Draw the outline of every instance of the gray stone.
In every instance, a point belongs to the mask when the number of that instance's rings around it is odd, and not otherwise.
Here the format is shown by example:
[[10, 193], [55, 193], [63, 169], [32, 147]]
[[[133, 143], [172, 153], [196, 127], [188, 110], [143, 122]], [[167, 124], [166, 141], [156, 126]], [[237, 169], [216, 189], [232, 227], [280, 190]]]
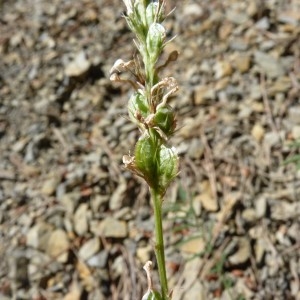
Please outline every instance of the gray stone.
[[88, 222], [90, 214], [89, 210], [88, 209], [88, 204], [84, 203], [79, 206], [74, 215], [73, 221], [74, 223], [74, 228], [76, 233], [81, 236], [85, 235], [88, 231]]
[[276, 78], [284, 75], [284, 70], [279, 60], [278, 60], [269, 54], [263, 52], [257, 51], [254, 54], [254, 58], [256, 63], [268, 77], [272, 78]]
[[268, 30], [270, 26], [270, 22], [268, 17], [263, 17], [263, 18], [257, 21], [255, 25], [255, 27], [261, 30]]
[[124, 196], [124, 194], [127, 188], [127, 185], [125, 180], [123, 176], [120, 176], [119, 179], [119, 184], [115, 190], [114, 191], [109, 201], [109, 208], [112, 210], [116, 210], [121, 208], [123, 204]]
[[95, 235], [113, 238], [123, 238], [127, 237], [128, 233], [127, 225], [125, 221], [120, 221], [112, 217], [108, 217], [103, 220], [95, 223], [91, 226], [91, 230]]
[[108, 257], [109, 254], [107, 250], [103, 250], [98, 253], [99, 254], [94, 255], [87, 260], [87, 262], [88, 266], [98, 268], [103, 268], [107, 265], [107, 261]]
[[251, 223], [255, 222], [257, 219], [257, 215], [255, 210], [251, 208], [246, 208], [248, 209], [243, 210], [242, 215], [243, 218], [246, 222]]
[[200, 280], [196, 280], [194, 284], [191, 287], [185, 294], [183, 298], [185, 300], [195, 299], [199, 300], [203, 300], [207, 299], [206, 296], [206, 292], [204, 288], [202, 282], [201, 284]]
[[297, 126], [293, 126], [292, 131], [292, 135], [295, 140], [296, 140], [300, 139], [300, 125], [295, 125]]
[[255, 202], [255, 206], [256, 214], [257, 218], [262, 218], [266, 215], [267, 207], [267, 202], [266, 197], [262, 196], [258, 198]]
[[87, 241], [83, 244], [79, 250], [78, 255], [82, 260], [86, 260], [93, 256], [95, 254], [100, 250], [100, 246], [101, 246], [98, 236]]
[[64, 263], [67, 261], [69, 248], [70, 245], [68, 237], [65, 231], [61, 229], [57, 229], [51, 233], [48, 243], [48, 246], [46, 250], [47, 254], [58, 261]]
[[248, 21], [249, 19], [248, 15], [245, 13], [239, 12], [235, 10], [231, 9], [229, 9], [226, 11], [226, 15], [227, 19], [234, 23], [239, 25], [244, 23]]
[[237, 241], [238, 250], [232, 255], [228, 258], [229, 263], [233, 265], [237, 265], [245, 263], [250, 257], [251, 251], [250, 243], [248, 239], [249, 238], [238, 238]]
[[288, 108], [288, 119], [295, 124], [300, 125], [300, 106], [292, 106]]
[[59, 180], [58, 176], [55, 176], [55, 177], [48, 179], [44, 182], [42, 188], [41, 187], [41, 192], [45, 195], [50, 196], [54, 194], [58, 185], [60, 180]]
[[81, 195], [79, 191], [75, 191], [73, 192], [64, 194], [63, 196], [59, 198], [60, 202], [68, 213], [73, 214], [74, 212], [74, 210], [78, 203], [81, 197]]
[[43, 250], [47, 250], [48, 240], [52, 232], [53, 228], [50, 224], [44, 222], [40, 222], [36, 224], [36, 225], [29, 229], [29, 230], [26, 237], [27, 242], [27, 246], [32, 247], [36, 249]]
[[87, 58], [85, 53], [82, 51], [80, 52], [79, 52], [73, 61], [72, 61], [66, 66], [65, 71], [66, 76], [73, 77], [77, 77], [82, 75], [86, 73], [89, 69], [91, 65], [91, 64]]

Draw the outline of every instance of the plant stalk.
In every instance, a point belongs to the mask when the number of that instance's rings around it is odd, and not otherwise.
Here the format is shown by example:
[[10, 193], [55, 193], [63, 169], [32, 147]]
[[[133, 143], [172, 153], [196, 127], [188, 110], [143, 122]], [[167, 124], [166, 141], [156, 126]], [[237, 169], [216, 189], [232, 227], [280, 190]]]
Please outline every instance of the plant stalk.
[[168, 284], [167, 280], [165, 260], [164, 245], [163, 231], [162, 222], [162, 198], [159, 193], [155, 189], [151, 189], [151, 195], [153, 202], [154, 206], [155, 228], [155, 252], [158, 266], [159, 278], [160, 278], [161, 290], [162, 299], [167, 300], [168, 298]]

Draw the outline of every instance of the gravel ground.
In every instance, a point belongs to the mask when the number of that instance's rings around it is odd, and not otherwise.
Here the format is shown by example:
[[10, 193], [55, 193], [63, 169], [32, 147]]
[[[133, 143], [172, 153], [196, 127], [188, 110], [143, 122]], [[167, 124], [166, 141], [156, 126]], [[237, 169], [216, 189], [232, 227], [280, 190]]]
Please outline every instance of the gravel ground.
[[[146, 185], [122, 167], [122, 156], [133, 149], [138, 133], [134, 125], [128, 121], [126, 104], [131, 91], [129, 86], [113, 84], [109, 81], [109, 70], [116, 59], [130, 60], [134, 52], [132, 37], [122, 16], [124, 6], [121, 0], [54, 0], [50, 2], [45, 0], [1, 1], [0, 6], [0, 293], [0, 299], [61, 299], [65, 300], [140, 299], [148, 286], [142, 267], [147, 260], [154, 260], [152, 210]], [[174, 300], [226, 299], [300, 299], [300, 175], [293, 165], [284, 165], [284, 161], [298, 153], [290, 144], [300, 138], [300, 6], [299, 0], [198, 0], [168, 1], [168, 11], [176, 5], [176, 10], [165, 23], [170, 36], [177, 35], [176, 39], [165, 48], [165, 57], [176, 48], [181, 53], [178, 61], [169, 67], [167, 75], [176, 77], [181, 89], [171, 102], [177, 111], [178, 129], [171, 143], [179, 149], [181, 172], [169, 190], [164, 204], [167, 264]]]

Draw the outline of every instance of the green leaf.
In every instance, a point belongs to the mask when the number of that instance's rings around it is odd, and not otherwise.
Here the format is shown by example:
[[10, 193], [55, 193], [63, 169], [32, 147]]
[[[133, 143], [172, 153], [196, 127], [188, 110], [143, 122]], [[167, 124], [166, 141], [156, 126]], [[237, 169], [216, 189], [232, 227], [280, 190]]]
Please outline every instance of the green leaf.
[[295, 155], [285, 160], [284, 162], [285, 166], [287, 164], [294, 163], [298, 163], [296, 162], [300, 161], [300, 154], [296, 154], [298, 155]]

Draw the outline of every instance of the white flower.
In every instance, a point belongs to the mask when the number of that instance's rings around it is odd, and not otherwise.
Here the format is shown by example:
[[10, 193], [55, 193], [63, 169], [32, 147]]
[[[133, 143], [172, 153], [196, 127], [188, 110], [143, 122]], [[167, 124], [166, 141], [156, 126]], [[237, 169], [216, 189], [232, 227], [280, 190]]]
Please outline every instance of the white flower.
[[133, 0], [123, 0], [124, 3], [126, 7], [127, 11], [127, 15], [129, 15], [133, 13]]

